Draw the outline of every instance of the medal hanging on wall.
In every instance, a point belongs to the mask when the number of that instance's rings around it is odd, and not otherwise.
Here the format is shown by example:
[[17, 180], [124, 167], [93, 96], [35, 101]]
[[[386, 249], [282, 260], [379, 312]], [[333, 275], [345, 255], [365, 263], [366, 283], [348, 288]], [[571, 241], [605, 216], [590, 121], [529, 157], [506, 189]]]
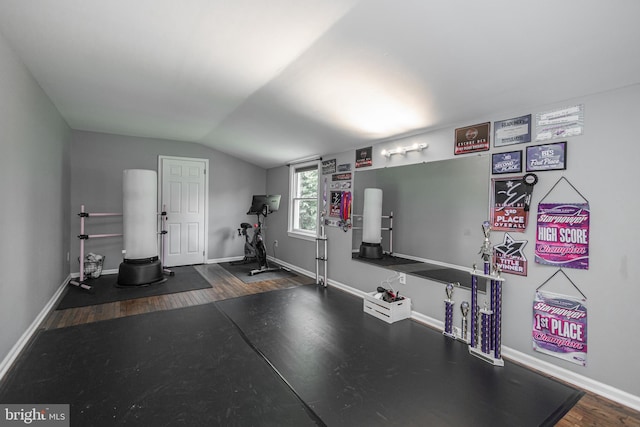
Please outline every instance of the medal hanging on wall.
[[536, 174], [532, 173], [528, 173], [524, 175], [522, 180], [525, 186], [526, 197], [525, 198], [524, 209], [527, 213], [530, 209], [531, 200], [532, 198], [533, 188], [538, 182], [538, 178]]
[[352, 195], [350, 191], [346, 191], [342, 193], [340, 208], [340, 218], [339, 225], [345, 233], [349, 228], [351, 228], [351, 215]]

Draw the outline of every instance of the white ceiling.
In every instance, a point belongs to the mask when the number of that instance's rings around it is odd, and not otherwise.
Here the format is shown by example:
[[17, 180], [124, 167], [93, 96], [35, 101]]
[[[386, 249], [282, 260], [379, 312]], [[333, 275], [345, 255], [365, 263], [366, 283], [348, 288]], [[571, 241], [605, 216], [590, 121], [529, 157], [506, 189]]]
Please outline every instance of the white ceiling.
[[419, 132], [482, 117], [493, 111], [515, 110], [640, 83], [640, 1], [636, 0], [490, 0], [7, 0], [0, 0], [0, 30], [73, 129], [197, 142], [267, 168], [305, 157], [346, 151], [395, 136]]

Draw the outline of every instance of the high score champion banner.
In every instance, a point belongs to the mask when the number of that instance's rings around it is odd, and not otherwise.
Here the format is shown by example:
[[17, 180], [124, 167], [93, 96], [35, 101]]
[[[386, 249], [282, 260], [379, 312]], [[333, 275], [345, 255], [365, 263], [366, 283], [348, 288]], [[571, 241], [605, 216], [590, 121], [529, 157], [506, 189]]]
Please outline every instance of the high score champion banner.
[[559, 204], [555, 203], [539, 203], [538, 208], [536, 241], [535, 252], [535, 263], [569, 268], [582, 269], [589, 269], [589, 225], [590, 213], [588, 203]]
[[586, 302], [571, 296], [561, 295], [539, 290], [536, 293], [533, 305], [533, 326], [532, 330], [533, 350], [560, 358], [569, 362], [586, 366], [587, 356], [587, 313]]

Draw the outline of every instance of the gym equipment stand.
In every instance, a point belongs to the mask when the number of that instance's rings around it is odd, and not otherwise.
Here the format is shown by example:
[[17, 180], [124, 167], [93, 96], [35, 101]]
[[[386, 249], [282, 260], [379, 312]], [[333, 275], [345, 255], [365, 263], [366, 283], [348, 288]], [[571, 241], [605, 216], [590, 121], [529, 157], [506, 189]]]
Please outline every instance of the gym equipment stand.
[[[327, 286], [327, 265], [328, 261], [327, 252], [327, 237], [325, 233], [325, 227], [322, 223], [320, 230], [320, 236], [316, 237], [316, 282], [317, 285], [321, 285], [326, 288]], [[319, 273], [322, 268], [322, 274]], [[320, 248], [322, 245], [322, 251]]]
[[81, 204], [81, 211], [77, 214], [80, 218], [80, 235], [77, 236], [80, 240], [80, 271], [79, 280], [73, 279], [69, 281], [69, 284], [76, 286], [88, 291], [93, 291], [93, 287], [85, 282], [86, 278], [84, 269], [85, 247], [84, 249], [85, 240], [92, 238], [102, 238], [122, 236], [122, 233], [112, 234], [92, 234], [94, 235], [85, 234], [85, 219], [91, 217], [103, 217], [122, 216], [122, 213], [93, 213], [85, 212], [85, 206]]

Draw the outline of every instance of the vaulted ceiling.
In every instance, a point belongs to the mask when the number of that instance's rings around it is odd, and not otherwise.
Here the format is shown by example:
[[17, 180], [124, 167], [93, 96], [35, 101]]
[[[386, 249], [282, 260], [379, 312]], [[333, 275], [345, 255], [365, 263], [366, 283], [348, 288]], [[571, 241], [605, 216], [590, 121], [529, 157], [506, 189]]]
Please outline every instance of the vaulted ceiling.
[[0, 31], [73, 129], [194, 142], [209, 146], [266, 168], [308, 156], [341, 152], [397, 136], [420, 132], [481, 117], [489, 112], [517, 110], [640, 83], [640, 3], [636, 0], [541, 0], [533, 1], [489, 0], [73, 0], [0, 0]]

